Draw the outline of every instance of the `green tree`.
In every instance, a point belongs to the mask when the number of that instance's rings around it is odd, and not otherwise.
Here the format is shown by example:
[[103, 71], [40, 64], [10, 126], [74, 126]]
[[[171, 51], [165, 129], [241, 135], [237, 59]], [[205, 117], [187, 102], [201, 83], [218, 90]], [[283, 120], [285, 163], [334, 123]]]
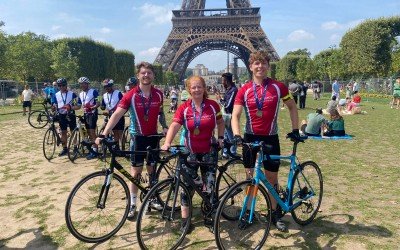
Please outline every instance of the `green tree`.
[[124, 50], [122, 51], [115, 51], [116, 71], [116, 73], [115, 78], [116, 82], [124, 82], [130, 77], [135, 75], [135, 57], [131, 52]]
[[79, 67], [78, 63], [78, 59], [77, 57], [72, 55], [70, 48], [65, 41], [63, 41], [54, 46], [54, 47], [51, 54], [52, 58], [52, 63], [51, 67], [54, 71], [56, 78], [63, 77], [73, 81], [77, 80]]
[[8, 75], [18, 80], [24, 81], [29, 77], [33, 77], [38, 80], [44, 80], [49, 78], [52, 76], [51, 67], [51, 44], [46, 36], [42, 35], [37, 35], [31, 32], [27, 32], [14, 36], [8, 36], [8, 47], [5, 54], [7, 66], [6, 68], [9, 70]]
[[389, 71], [391, 66], [391, 52], [395, 37], [400, 35], [400, 16], [393, 16], [395, 17], [381, 18], [373, 20], [368, 20], [360, 24], [356, 27], [346, 33], [343, 37], [340, 46], [346, 56], [345, 59], [348, 68], [351, 74], [373, 76], [378, 77], [386, 75]]
[[166, 71], [164, 74], [164, 83], [169, 85], [176, 86], [179, 82], [179, 76], [176, 72], [170, 71]]
[[154, 84], [158, 85], [160, 86], [166, 84], [163, 81], [163, 74], [162, 65], [158, 64], [154, 64], [153, 66], [154, 66], [155, 75]]
[[316, 73], [315, 71], [316, 77], [322, 80], [329, 80], [331, 81], [336, 78], [343, 78], [347, 75], [347, 71], [346, 66], [344, 63], [344, 57], [342, 49], [338, 49], [332, 48], [334, 49], [330, 49], [322, 51], [313, 58], [313, 64], [315, 65]]
[[300, 57], [297, 63], [296, 68], [296, 75], [297, 79], [301, 80], [305, 80], [309, 82], [313, 79], [315, 79], [317, 74], [316, 73], [316, 69], [314, 63], [309, 57], [303, 57], [305, 56], [301, 57]]
[[3, 25], [4, 27], [4, 22], [2, 21], [0, 21], [0, 58], [2, 58], [0, 61], [0, 78], [5, 76], [6, 72], [7, 72], [5, 68], [6, 67], [6, 63], [5, 56], [7, 45], [7, 41], [6, 37], [1, 28]]

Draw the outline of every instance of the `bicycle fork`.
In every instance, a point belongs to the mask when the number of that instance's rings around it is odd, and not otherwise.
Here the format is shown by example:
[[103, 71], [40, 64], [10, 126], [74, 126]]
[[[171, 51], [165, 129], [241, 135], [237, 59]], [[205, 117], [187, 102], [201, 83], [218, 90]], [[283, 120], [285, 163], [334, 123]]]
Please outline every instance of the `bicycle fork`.
[[[239, 218], [240, 223], [238, 224], [239, 229], [245, 229], [245, 228], [253, 223], [254, 212], [256, 201], [256, 197], [258, 190], [258, 185], [250, 185], [246, 187], [246, 194], [242, 208]], [[250, 204], [250, 211], [248, 208]]]
[[104, 209], [105, 207], [105, 203], [107, 199], [108, 193], [110, 187], [113, 174], [112, 172], [111, 174], [109, 170], [107, 170], [106, 175], [106, 177], [103, 185], [102, 186], [100, 193], [99, 198], [97, 202], [97, 208]]

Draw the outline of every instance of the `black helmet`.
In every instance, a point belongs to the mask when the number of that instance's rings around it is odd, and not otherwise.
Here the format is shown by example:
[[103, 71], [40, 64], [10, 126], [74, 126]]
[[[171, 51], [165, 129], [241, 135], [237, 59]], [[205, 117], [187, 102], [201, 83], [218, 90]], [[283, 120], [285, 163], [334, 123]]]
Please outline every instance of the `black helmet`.
[[64, 78], [61, 78], [57, 79], [56, 83], [57, 81], [57, 85], [59, 85], [66, 86], [67, 84], [67, 80]]
[[129, 84], [136, 85], [137, 83], [137, 78], [135, 77], [130, 77], [127, 81], [128, 86]]

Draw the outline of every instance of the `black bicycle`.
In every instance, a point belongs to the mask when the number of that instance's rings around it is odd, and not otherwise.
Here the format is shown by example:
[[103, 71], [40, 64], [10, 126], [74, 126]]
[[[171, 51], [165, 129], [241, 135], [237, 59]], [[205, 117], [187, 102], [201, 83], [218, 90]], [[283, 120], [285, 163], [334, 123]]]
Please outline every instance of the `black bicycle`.
[[50, 108], [47, 106], [47, 102], [43, 102], [42, 104], [43, 106], [43, 110], [37, 110], [30, 112], [28, 118], [28, 122], [32, 127], [37, 129], [44, 128], [50, 121], [51, 116], [54, 115]]
[[57, 147], [62, 144], [61, 137], [61, 132], [60, 128], [56, 127], [55, 122], [58, 122], [59, 116], [58, 118], [58, 113], [56, 113], [52, 115], [49, 115], [48, 120], [49, 123], [50, 121], [50, 125], [49, 127], [45, 133], [43, 140], [43, 148], [42, 146], [44, 156], [47, 160], [51, 160], [54, 156], [56, 147]]
[[[225, 192], [238, 181], [245, 180], [245, 173], [243, 163], [240, 158], [233, 159], [220, 166], [218, 164], [218, 152], [216, 148], [218, 144], [212, 144], [212, 162], [187, 161], [189, 153], [184, 146], [175, 146], [171, 147], [170, 152], [178, 155], [177, 163], [174, 174], [165, 180], [161, 181], [152, 188], [147, 194], [138, 213], [136, 228], [138, 243], [142, 249], [176, 249], [183, 241], [189, 229], [193, 209], [190, 197], [186, 201], [187, 203], [182, 204], [181, 196], [191, 197], [192, 196], [188, 188], [189, 185], [202, 199], [201, 209], [205, 225], [212, 230], [214, 214], [218, 206], [219, 198], [224, 196]], [[207, 166], [218, 170], [218, 175], [214, 183], [208, 182], [210, 190], [204, 193], [204, 187], [195, 182], [187, 170], [188, 165], [194, 165]], [[151, 203], [156, 197], [163, 208], [161, 211], [153, 210], [149, 210]], [[183, 218], [181, 212], [181, 205], [187, 207], [188, 211], [187, 217]], [[229, 218], [237, 215], [230, 215], [228, 212], [224, 215]], [[183, 219], [186, 223], [182, 224]]]
[[[106, 241], [118, 232], [125, 222], [130, 208], [130, 193], [127, 184], [123, 178], [115, 172], [115, 169], [136, 186], [141, 191], [140, 200], [143, 200], [144, 196], [149, 190], [152, 185], [160, 179], [168, 177], [173, 171], [175, 164], [176, 155], [172, 155], [158, 159], [154, 167], [156, 174], [152, 178], [144, 176], [135, 178], [117, 161], [117, 157], [125, 157], [132, 154], [143, 154], [155, 156], [151, 151], [124, 151], [118, 150], [116, 146], [119, 143], [107, 138], [102, 140], [102, 142], [111, 154], [111, 160], [108, 168], [88, 175], [78, 182], [72, 190], [67, 200], [65, 210], [65, 217], [67, 226], [72, 235], [82, 241], [90, 243], [96, 243]], [[91, 144], [88, 142], [83, 142], [85, 147]], [[154, 135], [160, 138], [163, 138], [159, 135]]]

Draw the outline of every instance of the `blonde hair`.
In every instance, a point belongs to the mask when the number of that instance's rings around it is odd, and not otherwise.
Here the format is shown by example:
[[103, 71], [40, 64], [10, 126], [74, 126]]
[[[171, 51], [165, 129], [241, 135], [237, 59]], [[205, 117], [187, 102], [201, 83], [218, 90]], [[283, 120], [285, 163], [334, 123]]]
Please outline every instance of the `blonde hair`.
[[208, 98], [207, 86], [206, 85], [204, 78], [203, 78], [200, 76], [192, 76], [188, 78], [185, 83], [186, 89], [191, 95], [191, 91], [190, 90], [192, 81], [196, 81], [196, 80], [200, 81], [204, 89], [203, 97], [204, 99]]

